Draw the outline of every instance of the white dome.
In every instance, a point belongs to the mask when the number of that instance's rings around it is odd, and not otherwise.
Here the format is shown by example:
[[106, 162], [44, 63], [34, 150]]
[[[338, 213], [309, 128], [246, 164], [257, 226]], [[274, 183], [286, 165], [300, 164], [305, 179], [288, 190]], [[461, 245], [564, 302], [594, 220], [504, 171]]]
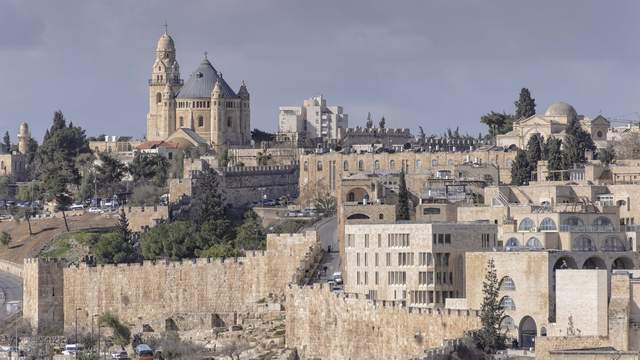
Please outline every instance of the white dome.
[[566, 117], [570, 119], [577, 118], [577, 113], [573, 106], [567, 103], [563, 102], [556, 102], [549, 106], [546, 111], [544, 115], [552, 117]]
[[174, 41], [173, 40], [169, 34], [165, 33], [159, 38], [157, 45], [157, 51], [175, 51]]

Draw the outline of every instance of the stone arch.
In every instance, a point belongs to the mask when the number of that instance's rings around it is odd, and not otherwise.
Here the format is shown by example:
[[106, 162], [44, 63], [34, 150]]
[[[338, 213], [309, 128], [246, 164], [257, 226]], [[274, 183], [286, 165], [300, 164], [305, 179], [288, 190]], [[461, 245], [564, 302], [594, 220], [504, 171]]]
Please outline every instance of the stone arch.
[[611, 221], [608, 217], [603, 216], [599, 216], [593, 221], [592, 225], [600, 229], [607, 229], [613, 230], [613, 225]]
[[347, 201], [350, 202], [354, 202], [363, 203], [366, 198], [367, 202], [369, 199], [369, 195], [367, 190], [361, 187], [357, 187], [352, 189], [347, 193]]
[[517, 330], [515, 323], [512, 317], [508, 315], [505, 315], [500, 322], [500, 328], [507, 337], [513, 336], [516, 334]]
[[508, 239], [505, 245], [505, 248], [507, 251], [513, 248], [516, 248], [520, 246], [518, 239], [514, 237], [512, 237]]
[[541, 222], [539, 228], [540, 231], [557, 231], [557, 226], [554, 220], [548, 217], [545, 217]]
[[355, 220], [370, 219], [370, 217], [368, 215], [359, 213], [355, 213], [347, 217], [347, 220]]
[[509, 276], [505, 276], [500, 280], [499, 285], [499, 289], [502, 290], [515, 290], [515, 283], [511, 277]]
[[584, 222], [581, 218], [574, 216], [570, 216], [570, 217], [563, 219], [561, 222], [562, 231], [577, 231], [584, 230], [585, 226]]
[[344, 171], [348, 171], [349, 169], [349, 165], [347, 160], [344, 160], [343, 163], [343, 169]]
[[585, 235], [581, 235], [576, 238], [572, 239], [571, 244], [571, 250], [576, 251], [597, 251], [597, 247], [592, 239]]
[[612, 264], [612, 270], [625, 269], [633, 269], [635, 266], [633, 262], [633, 260], [628, 257], [624, 256], [615, 259]]
[[157, 94], [156, 92], [156, 104], [157, 104], [161, 103], [162, 99], [162, 95], [159, 91]]
[[535, 338], [537, 334], [537, 329], [535, 321], [532, 317], [526, 316], [521, 319], [519, 327], [520, 346], [524, 348], [530, 348], [535, 347]]
[[626, 247], [623, 241], [621, 241], [618, 237], [614, 235], [609, 235], [611, 236], [606, 237], [602, 248], [602, 251], [606, 251], [621, 252], [626, 250]]
[[532, 219], [531, 219], [527, 217], [520, 221], [518, 227], [518, 231], [529, 231], [535, 227], [535, 224]]
[[576, 269], [578, 268], [575, 259], [570, 256], [564, 256], [560, 258], [559, 258], [554, 265], [554, 271], [560, 269]]
[[605, 262], [601, 258], [596, 256], [593, 256], [587, 259], [586, 259], [582, 266], [582, 269], [602, 269], [607, 270], [607, 266]]
[[539, 250], [544, 249], [544, 247], [541, 242], [537, 237], [533, 236], [528, 239], [526, 243], [526, 247], [531, 250]]
[[358, 170], [360, 171], [364, 171], [365, 169], [364, 165], [364, 161], [361, 159], [359, 160], [358, 161]]

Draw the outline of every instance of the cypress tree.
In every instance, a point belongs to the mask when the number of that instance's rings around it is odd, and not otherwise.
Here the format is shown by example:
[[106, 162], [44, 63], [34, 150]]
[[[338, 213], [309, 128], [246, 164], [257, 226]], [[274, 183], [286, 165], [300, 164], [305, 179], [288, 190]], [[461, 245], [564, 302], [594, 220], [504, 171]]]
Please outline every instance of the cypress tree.
[[11, 143], [10, 136], [8, 131], [6, 131], [3, 138], [3, 145], [6, 152], [10, 152], [11, 150]]
[[410, 214], [408, 198], [408, 192], [406, 184], [404, 169], [400, 174], [399, 182], [398, 205], [398, 220], [410, 220]]
[[379, 122], [379, 128], [384, 129], [386, 124], [386, 121], [384, 115]]
[[531, 175], [531, 169], [530, 164], [527, 158], [527, 155], [525, 151], [519, 149], [516, 156], [511, 169], [511, 174], [512, 178], [511, 183], [513, 185], [524, 185], [528, 183], [530, 179]]
[[129, 229], [129, 224], [124, 208], [122, 208], [119, 216], [119, 220], [115, 231], [118, 236], [125, 242], [128, 242], [131, 238], [131, 232]]
[[496, 350], [503, 349], [505, 344], [505, 336], [501, 333], [500, 324], [502, 318], [504, 314], [504, 310], [500, 304], [499, 299], [499, 285], [494, 260], [490, 259], [487, 265], [487, 271], [483, 285], [483, 301], [481, 305], [480, 315], [482, 327], [479, 332], [479, 344], [481, 349], [486, 353], [493, 354]]
[[532, 98], [530, 93], [527, 88], [522, 88], [520, 94], [518, 101], [514, 102], [516, 109], [515, 118], [519, 120], [519, 119], [531, 117], [531, 116], [535, 115], [535, 99]]
[[566, 136], [564, 144], [564, 151], [567, 163], [570, 166], [577, 164], [584, 163], [586, 160], [585, 154], [587, 150], [594, 151], [596, 147], [589, 133], [588, 133], [581, 127], [579, 122], [576, 118], [572, 118], [569, 122], [566, 129]]
[[371, 114], [372, 113], [368, 112], [366, 124], [366, 128], [373, 128], [373, 120], [371, 118]]
[[[558, 139], [554, 138], [549, 138], [547, 142], [545, 147], [546, 157], [548, 161], [548, 170], [552, 171], [567, 170], [567, 162], [563, 154], [562, 147], [562, 141]], [[559, 173], [549, 173], [549, 180], [560, 181], [558, 180], [563, 180]]]

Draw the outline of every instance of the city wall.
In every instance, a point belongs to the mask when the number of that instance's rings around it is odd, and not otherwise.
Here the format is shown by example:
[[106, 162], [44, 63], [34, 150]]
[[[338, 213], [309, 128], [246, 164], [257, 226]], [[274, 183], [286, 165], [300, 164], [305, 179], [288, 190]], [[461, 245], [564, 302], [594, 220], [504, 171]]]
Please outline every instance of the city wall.
[[[139, 332], [144, 324], [157, 331], [176, 327], [181, 330], [213, 328], [222, 321], [227, 324], [235, 323], [239, 314], [247, 310], [251, 304], [269, 297], [283, 300], [285, 289], [289, 283], [303, 278], [309, 267], [316, 262], [321, 253], [316, 231], [303, 234], [270, 235], [267, 240], [267, 251], [249, 252], [244, 257], [224, 259], [196, 259], [179, 262], [162, 261], [89, 267], [85, 264], [62, 268], [56, 277], [62, 279], [60, 284], [55, 284], [52, 278], [42, 278], [43, 268], [50, 265], [38, 259], [27, 259], [25, 287], [25, 317], [31, 322], [34, 329], [52, 328], [49, 319], [39, 316], [60, 305], [63, 309], [65, 333], [75, 330], [76, 315], [80, 333], [90, 331], [92, 317], [110, 312]], [[54, 323], [59, 333], [63, 330], [59, 323]], [[49, 274], [56, 273], [55, 269], [46, 269]]]
[[476, 311], [460, 310], [441, 310], [404, 307], [400, 301], [368, 301], [361, 295], [339, 295], [329, 290], [327, 286], [316, 285], [311, 287], [292, 287], [287, 291], [286, 324], [286, 343], [288, 347], [297, 349], [301, 359], [406, 359], [424, 352], [425, 350], [442, 346], [445, 341], [462, 337], [466, 331], [480, 328], [480, 320]]
[[14, 263], [10, 261], [0, 259], [0, 272], [6, 272], [18, 277], [23, 277], [23, 266], [19, 264]]

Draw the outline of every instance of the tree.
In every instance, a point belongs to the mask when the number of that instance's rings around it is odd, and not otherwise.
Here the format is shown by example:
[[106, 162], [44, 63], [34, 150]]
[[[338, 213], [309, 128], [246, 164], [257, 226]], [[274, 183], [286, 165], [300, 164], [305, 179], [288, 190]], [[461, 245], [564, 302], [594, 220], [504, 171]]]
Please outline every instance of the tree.
[[3, 138], [3, 145], [6, 152], [10, 152], [11, 148], [11, 141], [10, 136], [8, 131], [6, 131]]
[[418, 141], [419, 145], [424, 145], [426, 141], [426, 136], [422, 126], [419, 126], [419, 130]]
[[132, 175], [134, 183], [138, 184], [144, 182], [151, 182], [156, 186], [162, 187], [166, 185], [170, 164], [166, 158], [158, 154], [136, 153], [133, 160], [128, 166], [128, 172]]
[[368, 112], [366, 124], [366, 128], [373, 128], [373, 121], [371, 117], [371, 113], [369, 112]]
[[120, 212], [118, 223], [116, 226], [115, 233], [123, 240], [127, 242], [131, 241], [131, 232], [129, 228], [129, 224], [124, 208], [122, 208]]
[[562, 140], [554, 138], [549, 138], [546, 143], [545, 150], [546, 158], [548, 162], [548, 168], [549, 172], [548, 179], [555, 181], [563, 180], [563, 178], [560, 174], [559, 171], [567, 169], [567, 163], [562, 151]]
[[640, 134], [633, 132], [631, 133], [627, 133], [621, 136], [620, 140], [614, 142], [613, 147], [617, 159], [640, 159]]
[[95, 246], [95, 251], [96, 259], [99, 264], [114, 264], [131, 262], [137, 260], [138, 256], [130, 241], [126, 240], [117, 230], [116, 232], [104, 235], [100, 237]]
[[65, 192], [62, 191], [55, 193], [56, 211], [62, 212], [66, 230], [68, 233], [69, 229], [68, 222], [66, 216], [66, 212], [69, 208], [73, 201], [71, 197]]
[[492, 137], [502, 134], [504, 134], [512, 130], [513, 125], [513, 116], [505, 113], [500, 113], [492, 111], [482, 116], [480, 122], [488, 126], [489, 130], [489, 135]]
[[530, 91], [526, 88], [522, 88], [520, 94], [518, 101], [514, 102], [516, 109], [515, 118], [519, 120], [519, 119], [528, 118], [535, 115], [535, 106], [536, 108], [535, 100], [531, 96]]
[[527, 154], [525, 151], [518, 149], [515, 159], [511, 168], [511, 185], [527, 185], [531, 177], [531, 167], [529, 162], [527, 158]]
[[256, 161], [258, 166], [267, 166], [272, 157], [271, 154], [261, 153], [263, 152], [258, 152], [256, 155]]
[[532, 168], [536, 168], [537, 162], [543, 159], [543, 153], [544, 145], [542, 137], [538, 135], [535, 135], [530, 137], [528, 142], [526, 148], [527, 159]]
[[249, 210], [245, 213], [243, 224], [238, 227], [236, 239], [236, 247], [240, 249], [250, 250], [263, 249], [266, 247], [266, 234], [262, 225], [262, 221], [253, 210]]
[[226, 149], [220, 154], [219, 161], [219, 166], [222, 167], [227, 167], [230, 161], [230, 158], [228, 149]]
[[116, 191], [118, 185], [119, 185], [126, 173], [126, 166], [115, 157], [103, 153], [99, 155], [100, 164], [96, 166], [96, 173], [95, 175], [97, 183], [100, 184], [100, 188], [103, 196], [112, 196]]
[[498, 350], [503, 349], [505, 344], [505, 336], [501, 333], [500, 324], [502, 318], [504, 314], [504, 310], [499, 302], [499, 285], [494, 260], [490, 259], [487, 264], [487, 270], [483, 284], [483, 299], [480, 311], [480, 316], [482, 327], [478, 334], [479, 346], [485, 353], [492, 354]]
[[607, 147], [598, 151], [598, 158], [601, 162], [601, 163], [607, 167], [611, 164], [615, 162], [616, 156], [616, 152], [613, 145], [609, 144]]
[[2, 231], [0, 234], [0, 244], [6, 247], [9, 245], [12, 239], [11, 235], [7, 232], [6, 231]]
[[587, 160], [585, 155], [586, 151], [594, 151], [596, 147], [592, 139], [590, 134], [585, 131], [581, 126], [577, 118], [573, 117], [569, 122], [566, 129], [566, 135], [564, 145], [564, 151], [567, 163], [570, 166], [577, 164], [583, 163]]
[[336, 198], [327, 192], [328, 193], [321, 193], [317, 195], [314, 201], [314, 204], [317, 211], [322, 213], [326, 216], [330, 216], [336, 213]]
[[384, 129], [386, 124], [386, 121], [384, 116], [383, 115], [379, 122], [379, 127], [380, 129]]
[[399, 181], [398, 204], [398, 220], [410, 220], [410, 213], [408, 197], [408, 192], [406, 184], [404, 169], [400, 174]]
[[216, 171], [212, 169], [206, 169], [196, 180], [196, 188], [193, 192], [192, 204], [189, 213], [189, 219], [195, 223], [200, 225], [209, 220], [220, 219], [226, 219], [225, 212], [226, 209], [223, 195], [220, 191], [219, 181], [219, 177]]
[[122, 324], [116, 316], [110, 312], [106, 312], [101, 316], [99, 317], [98, 322], [99, 326], [103, 326], [111, 328], [113, 334], [112, 338], [112, 342], [116, 345], [123, 347], [123, 348], [129, 344], [131, 340], [131, 333], [129, 328]]

